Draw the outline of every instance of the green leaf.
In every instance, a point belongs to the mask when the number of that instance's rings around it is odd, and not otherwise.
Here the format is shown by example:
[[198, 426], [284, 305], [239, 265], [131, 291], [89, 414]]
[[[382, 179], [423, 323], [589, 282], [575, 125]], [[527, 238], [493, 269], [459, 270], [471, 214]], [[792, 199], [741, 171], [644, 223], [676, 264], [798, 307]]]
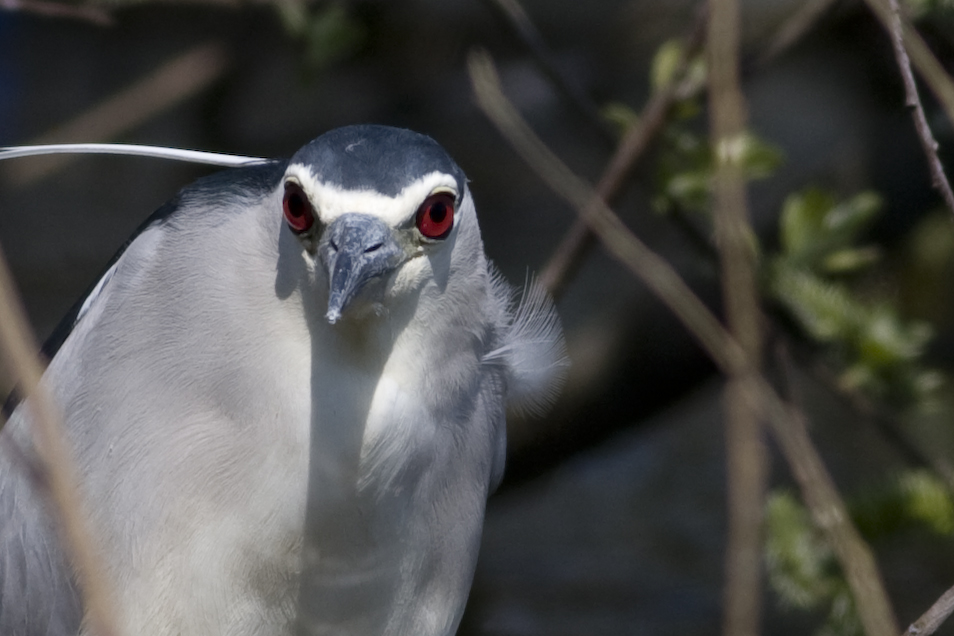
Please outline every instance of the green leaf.
[[746, 132], [741, 138], [741, 160], [745, 176], [751, 180], [767, 178], [772, 175], [781, 164], [783, 160], [783, 155], [780, 149], [750, 132]]
[[951, 498], [950, 492], [942, 481], [929, 472], [923, 470], [908, 472], [900, 478], [900, 489], [905, 499], [905, 510], [910, 517], [923, 523], [934, 532], [940, 535], [949, 535], [954, 534], [954, 502]]
[[874, 368], [884, 367], [901, 362], [913, 361], [919, 357], [923, 351], [924, 346], [932, 336], [932, 328], [924, 322], [914, 322], [905, 324], [899, 319], [892, 309], [886, 306], [876, 308], [867, 315], [859, 341], [859, 349], [862, 361]]
[[837, 275], [857, 272], [874, 264], [880, 259], [880, 250], [873, 245], [861, 248], [847, 248], [835, 251], [822, 258], [821, 268], [824, 272]]
[[765, 520], [766, 524], [765, 554], [769, 581], [785, 606], [807, 609], [816, 608], [829, 600], [837, 587], [837, 580], [832, 552], [814, 526], [806, 509], [789, 491], [778, 491], [770, 494], [766, 504]]
[[809, 251], [820, 235], [824, 216], [835, 204], [833, 196], [828, 192], [815, 188], [811, 188], [801, 192], [793, 193], [787, 197], [783, 205], [780, 222], [780, 239], [784, 253], [788, 256], [796, 258]]
[[351, 17], [341, 4], [332, 3], [320, 9], [310, 17], [302, 32], [305, 44], [305, 62], [313, 69], [323, 68], [352, 54], [364, 40], [365, 34], [363, 26]]
[[881, 208], [881, 199], [874, 193], [864, 192], [839, 204], [829, 192], [815, 188], [810, 188], [804, 191], [790, 195], [784, 203], [780, 223], [780, 239], [784, 253], [790, 258], [808, 267], [825, 269], [831, 265], [825, 261], [832, 254], [851, 248], [861, 232], [867, 229]]
[[625, 134], [632, 128], [639, 124], [639, 115], [632, 108], [625, 104], [620, 102], [610, 102], [601, 109], [601, 113], [602, 117], [611, 123], [618, 131], [621, 136]]
[[785, 259], [777, 259], [769, 271], [769, 291], [777, 300], [781, 302], [811, 337], [821, 342], [830, 342], [838, 340], [846, 341], [854, 335], [863, 321], [863, 307], [855, 301], [844, 287], [824, 280], [804, 268], [794, 267]]
[[666, 41], [660, 46], [652, 60], [650, 72], [650, 81], [653, 92], [661, 91], [676, 79], [676, 75], [685, 58], [685, 48], [681, 39], [675, 38]]

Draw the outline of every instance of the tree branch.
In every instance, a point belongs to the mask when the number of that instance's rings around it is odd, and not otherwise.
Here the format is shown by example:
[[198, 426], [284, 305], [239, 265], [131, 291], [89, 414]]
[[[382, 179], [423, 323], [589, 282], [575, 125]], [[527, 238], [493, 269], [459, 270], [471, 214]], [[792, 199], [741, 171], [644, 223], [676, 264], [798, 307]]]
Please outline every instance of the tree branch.
[[471, 79], [480, 106], [514, 148], [552, 189], [574, 207], [610, 254], [639, 279], [670, 309], [725, 374], [741, 378], [738, 384], [738, 396], [765, 416], [799, 484], [804, 499], [816, 522], [830, 543], [846, 575], [868, 636], [896, 636], [899, 630], [871, 551], [852, 524], [846, 508], [809, 437], [803, 420], [786, 405], [767, 381], [750, 367], [743, 348], [690, 289], [670, 264], [654, 252], [633, 234], [582, 179], [578, 177], [542, 143], [503, 94], [493, 63], [485, 53], [473, 52], [469, 60]]
[[918, 620], [911, 624], [905, 632], [903, 636], [929, 636], [935, 632], [954, 610], [954, 586], [945, 592]]
[[954, 124], [954, 82], [931, 51], [920, 35], [900, 12], [896, 0], [888, 0], [888, 5], [882, 0], [866, 0], [867, 4], [891, 36], [902, 77], [904, 81], [908, 104], [912, 108], [916, 127], [927, 157], [934, 185], [941, 193], [949, 209], [954, 215], [954, 197], [937, 155], [937, 145], [924, 117], [910, 68], [911, 60], [943, 107], [950, 121]]
[[120, 636], [115, 621], [114, 597], [95, 546], [88, 516], [84, 512], [77, 486], [76, 471], [63, 431], [62, 416], [45, 387], [41, 382], [42, 368], [37, 356], [37, 348], [21, 305], [14, 293], [13, 282], [1, 250], [0, 253], [0, 360], [5, 362], [11, 375], [27, 400], [23, 407], [29, 411], [35, 447], [40, 459], [40, 468], [55, 510], [60, 520], [59, 529], [81, 590], [90, 633], [99, 636]]
[[[741, 16], [737, 0], [711, 0], [707, 44], [709, 75], [710, 138], [715, 157], [713, 210], [716, 240], [721, 265], [723, 297], [729, 330], [745, 351], [749, 373], [758, 373], [761, 365], [762, 339], [761, 315], [755, 283], [754, 255], [748, 218], [745, 182], [738, 150], [745, 131], [745, 104], [740, 85], [739, 45]], [[733, 373], [725, 391], [725, 418], [728, 530], [725, 569], [723, 633], [727, 636], [756, 636], [760, 630], [761, 608], [761, 532], [767, 473], [768, 456], [763, 440], [758, 406], [749, 404], [739, 393], [744, 390], [745, 376]]]
[[891, 13], [891, 26], [890, 33], [895, 56], [903, 82], [906, 96], [906, 104], [912, 111], [912, 117], [928, 163], [933, 185], [941, 195], [949, 211], [954, 215], [954, 195], [945, 173], [944, 168], [937, 154], [938, 146], [927, 121], [919, 95], [905, 46], [901, 15], [898, 0], [888, 0]]

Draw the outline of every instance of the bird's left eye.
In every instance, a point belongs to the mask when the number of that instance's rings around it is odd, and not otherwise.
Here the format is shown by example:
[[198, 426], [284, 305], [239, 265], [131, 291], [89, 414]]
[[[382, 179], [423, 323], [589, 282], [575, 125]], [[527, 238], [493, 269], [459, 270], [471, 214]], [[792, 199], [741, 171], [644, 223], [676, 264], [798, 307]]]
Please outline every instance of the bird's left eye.
[[314, 222], [314, 215], [312, 207], [306, 195], [300, 186], [293, 182], [286, 182], [283, 200], [283, 211], [285, 219], [291, 229], [298, 234], [304, 233], [311, 228]]
[[455, 198], [449, 193], [441, 192], [428, 197], [418, 210], [416, 218], [416, 226], [423, 236], [432, 239], [442, 239], [448, 236], [453, 226], [454, 220], [454, 210]]

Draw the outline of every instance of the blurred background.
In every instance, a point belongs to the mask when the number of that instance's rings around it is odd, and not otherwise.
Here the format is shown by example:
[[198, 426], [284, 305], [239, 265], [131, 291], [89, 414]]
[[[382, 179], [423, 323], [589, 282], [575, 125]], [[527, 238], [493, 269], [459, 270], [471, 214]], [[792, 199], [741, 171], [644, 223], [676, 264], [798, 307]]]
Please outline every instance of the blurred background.
[[[482, 46], [495, 58], [506, 92], [541, 137], [579, 174], [595, 183], [623, 132], [666, 80], [667, 56], [695, 32], [701, 3], [688, 0], [526, 0], [521, 4], [549, 49], [549, 70], [492, 0], [274, 0], [98, 1], [4, 0], [0, 2], [0, 146], [41, 142], [110, 141], [163, 145], [269, 157], [288, 156], [316, 135], [340, 125], [369, 122], [412, 128], [435, 138], [453, 155], [470, 178], [488, 254], [514, 285], [543, 270], [576, 216], [519, 158], [475, 105], [466, 69], [467, 52]], [[908, 625], [954, 582], [954, 507], [945, 470], [954, 450], [947, 372], [954, 356], [954, 231], [934, 192], [908, 110], [889, 39], [862, 1], [750, 0], [744, 3], [744, 88], [754, 143], [749, 206], [763, 255], [770, 352], [786, 351], [788, 385], [810, 417], [812, 435], [878, 556], [899, 620]], [[548, 416], [511, 421], [508, 477], [489, 504], [483, 548], [461, 635], [716, 634], [720, 631], [725, 530], [725, 499], [721, 380], [691, 338], [647, 290], [596, 246], [567, 279], [559, 303], [573, 365], [565, 392]], [[143, 158], [84, 156], [62, 161], [23, 159], [0, 164], [0, 238], [35, 330], [42, 341], [146, 216], [208, 168]], [[674, 105], [614, 207], [642, 239], [664, 255], [716, 311], [720, 292], [707, 211], [706, 109], [701, 84]], [[795, 492], [784, 461], [773, 458], [764, 632], [774, 634], [857, 633], [836, 567], [790, 493]], [[793, 231], [823, 225], [828, 213], [855, 218], [852, 232], [825, 255], [850, 260], [846, 268], [817, 269], [818, 293], [790, 288], [771, 266], [798, 256]], [[907, 6], [942, 63], [954, 56], [954, 9], [925, 0]], [[922, 96], [944, 160], [954, 157], [952, 127], [925, 90]], [[876, 322], [886, 337], [889, 362], [872, 363], [871, 342], [856, 335]], [[784, 36], [800, 15], [808, 18], [789, 42]], [[806, 542], [803, 559], [785, 541]], [[829, 291], [848, 304], [828, 309]]]

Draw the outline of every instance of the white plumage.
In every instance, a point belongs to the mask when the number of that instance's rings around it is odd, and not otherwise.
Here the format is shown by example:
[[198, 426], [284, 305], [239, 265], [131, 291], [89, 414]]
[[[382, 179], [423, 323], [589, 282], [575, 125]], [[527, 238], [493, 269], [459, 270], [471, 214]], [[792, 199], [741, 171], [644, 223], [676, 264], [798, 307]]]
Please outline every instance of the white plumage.
[[[533, 285], [515, 309], [511, 292], [486, 260], [471, 196], [462, 172], [435, 142], [414, 132], [358, 125], [326, 133], [285, 162], [271, 162], [212, 175], [187, 188], [142, 229], [84, 303], [45, 377], [62, 406], [107, 571], [118, 592], [120, 624], [128, 635], [247, 636], [259, 634], [447, 635], [456, 631], [476, 562], [485, 501], [504, 471], [506, 405], [536, 409], [551, 397], [565, 365], [561, 332], [550, 300]], [[0, 633], [21, 636], [75, 633], [80, 619], [76, 598], [41, 491], [27, 471], [31, 452], [22, 409], [15, 411], [2, 437], [21, 451], [0, 454]]]

